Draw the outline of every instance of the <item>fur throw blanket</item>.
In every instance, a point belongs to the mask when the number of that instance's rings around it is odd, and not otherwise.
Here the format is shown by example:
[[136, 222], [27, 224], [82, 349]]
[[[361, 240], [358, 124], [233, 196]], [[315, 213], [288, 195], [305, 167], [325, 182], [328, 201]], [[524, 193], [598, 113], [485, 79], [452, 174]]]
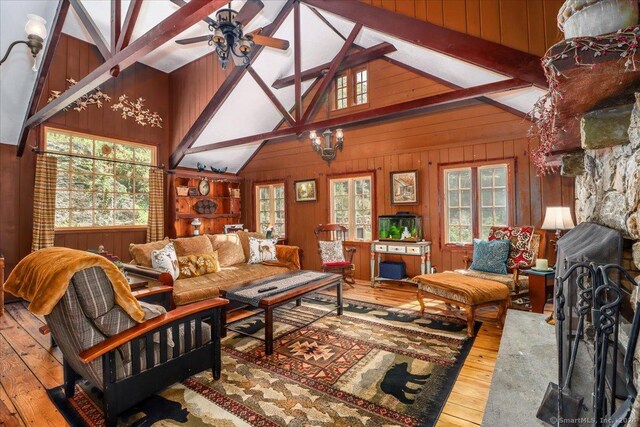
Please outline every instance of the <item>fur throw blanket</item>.
[[116, 303], [137, 322], [142, 322], [144, 318], [144, 313], [139, 303], [132, 294], [128, 281], [114, 263], [99, 255], [89, 252], [59, 247], [52, 247], [36, 251], [23, 258], [13, 270], [4, 285], [4, 290], [14, 295], [30, 302], [28, 309], [35, 314], [48, 315], [65, 293], [72, 277], [75, 273], [88, 268], [95, 267], [101, 267], [112, 284]]

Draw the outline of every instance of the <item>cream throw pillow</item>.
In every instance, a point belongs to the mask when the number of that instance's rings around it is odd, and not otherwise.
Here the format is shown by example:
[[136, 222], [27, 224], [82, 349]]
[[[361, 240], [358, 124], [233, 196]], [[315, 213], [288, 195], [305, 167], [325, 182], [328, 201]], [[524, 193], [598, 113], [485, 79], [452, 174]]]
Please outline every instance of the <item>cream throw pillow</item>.
[[178, 260], [173, 243], [168, 243], [164, 248], [151, 251], [151, 259], [152, 267], [157, 270], [170, 273], [173, 279], [176, 280], [179, 275], [179, 269]]
[[264, 261], [277, 261], [276, 248], [277, 239], [258, 239], [253, 237], [249, 237], [249, 242], [250, 256], [248, 262], [250, 264], [255, 264], [260, 263]]

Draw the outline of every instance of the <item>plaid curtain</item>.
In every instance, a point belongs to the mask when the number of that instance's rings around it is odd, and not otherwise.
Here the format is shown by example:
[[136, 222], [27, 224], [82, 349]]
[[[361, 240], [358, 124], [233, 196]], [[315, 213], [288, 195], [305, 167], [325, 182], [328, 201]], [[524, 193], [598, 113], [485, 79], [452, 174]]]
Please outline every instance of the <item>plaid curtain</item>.
[[148, 215], [147, 238], [147, 242], [152, 242], [162, 240], [164, 236], [164, 171], [160, 169], [150, 168], [149, 171], [149, 208]]
[[34, 191], [33, 220], [32, 245], [32, 251], [54, 246], [55, 207], [56, 195], [57, 167], [57, 158], [43, 155], [37, 155], [36, 160], [36, 169]]

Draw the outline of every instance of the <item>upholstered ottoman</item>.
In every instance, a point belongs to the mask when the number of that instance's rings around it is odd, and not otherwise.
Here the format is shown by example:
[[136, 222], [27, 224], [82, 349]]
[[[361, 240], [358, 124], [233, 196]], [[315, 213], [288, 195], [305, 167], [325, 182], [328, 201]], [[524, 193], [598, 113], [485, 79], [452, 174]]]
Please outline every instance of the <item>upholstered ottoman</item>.
[[499, 282], [466, 276], [453, 272], [443, 272], [434, 274], [417, 275], [413, 280], [418, 282], [417, 298], [421, 306], [421, 314], [425, 313], [425, 305], [423, 298], [428, 298], [442, 301], [451, 305], [459, 306], [465, 309], [467, 317], [467, 336], [472, 337], [474, 329], [476, 310], [483, 307], [494, 306], [498, 307], [498, 313], [495, 319], [502, 327], [509, 301], [509, 287]]

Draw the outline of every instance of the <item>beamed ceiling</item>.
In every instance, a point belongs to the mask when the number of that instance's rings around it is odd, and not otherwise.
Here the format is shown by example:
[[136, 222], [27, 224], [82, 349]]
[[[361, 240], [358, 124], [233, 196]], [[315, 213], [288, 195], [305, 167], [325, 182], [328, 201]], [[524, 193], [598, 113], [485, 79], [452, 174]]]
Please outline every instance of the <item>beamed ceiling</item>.
[[[237, 172], [265, 141], [297, 135], [314, 128], [354, 126], [420, 112], [446, 104], [478, 98], [515, 112], [528, 113], [545, 90], [545, 82], [536, 56], [367, 5], [358, 1], [330, 0], [304, 0], [300, 3], [289, 0], [262, 0], [265, 6], [246, 27], [247, 32], [264, 26], [263, 34], [287, 40], [291, 43], [287, 51], [265, 48], [255, 50], [250, 69], [234, 69], [171, 156], [170, 166], [194, 167], [199, 162]], [[208, 28], [202, 19], [227, 3], [220, 1], [190, 3], [181, 9], [169, 0], [146, 0], [138, 7], [136, 24], [131, 28], [129, 45], [121, 35], [111, 42], [111, 2], [107, 0], [72, 0], [62, 26], [62, 32], [94, 44], [105, 51], [105, 62], [70, 91], [38, 112], [27, 96], [47, 72], [45, 51], [40, 74], [26, 72], [28, 56], [14, 55], [0, 70], [1, 89], [0, 142], [23, 146], [30, 129], [45, 121], [78, 97], [111, 77], [113, 65], [123, 68], [136, 61], [168, 73], [209, 53], [210, 49], [205, 43], [179, 47], [174, 40], [208, 34]], [[449, 93], [316, 123], [312, 123], [313, 111], [329, 88], [331, 79], [342, 63], [353, 64], [383, 56], [395, 63], [447, 83], [453, 90]], [[55, 1], [0, 1], [0, 48], [3, 52], [11, 41], [23, 37], [23, 22], [26, 11], [41, 14], [51, 26], [57, 11], [66, 9]], [[297, 100], [314, 85], [318, 90], [308, 109], [296, 108]], [[94, 30], [90, 32], [77, 12], [83, 8], [94, 23]], [[121, 20], [125, 23], [131, 4], [130, 0], [121, 0]], [[235, 0], [233, 8], [240, 11], [245, 1]], [[296, 65], [296, 52], [300, 52], [298, 71]], [[170, 22], [173, 33], [165, 34]], [[55, 42], [56, 37], [49, 37], [48, 43]], [[117, 47], [110, 52], [110, 44]]]

